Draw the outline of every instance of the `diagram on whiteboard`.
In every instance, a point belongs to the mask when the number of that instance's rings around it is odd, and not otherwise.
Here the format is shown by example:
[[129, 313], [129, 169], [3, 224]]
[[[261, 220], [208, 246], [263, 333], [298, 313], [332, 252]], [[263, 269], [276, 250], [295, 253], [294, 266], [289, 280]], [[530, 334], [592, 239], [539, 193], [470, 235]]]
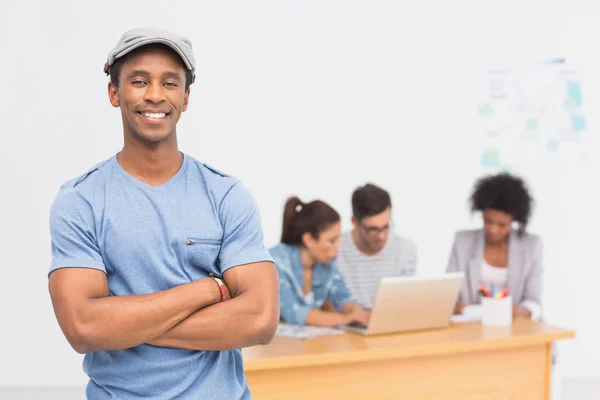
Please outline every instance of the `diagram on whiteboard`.
[[582, 161], [587, 128], [587, 124], [585, 111], [586, 99], [581, 79], [576, 70], [566, 59], [556, 58], [537, 61], [504, 63], [494, 62], [482, 68], [482, 73], [480, 103], [477, 110], [482, 129], [482, 147], [481, 160], [484, 168], [495, 170], [514, 170], [532, 166], [571, 165]]

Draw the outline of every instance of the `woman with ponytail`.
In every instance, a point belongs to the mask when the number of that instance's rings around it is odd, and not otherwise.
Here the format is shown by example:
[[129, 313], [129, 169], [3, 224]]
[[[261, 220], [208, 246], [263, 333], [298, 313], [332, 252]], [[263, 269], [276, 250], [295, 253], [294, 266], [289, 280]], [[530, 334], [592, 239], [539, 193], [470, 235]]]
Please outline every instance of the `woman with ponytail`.
[[335, 261], [339, 248], [339, 240], [341, 227], [339, 214], [325, 202], [317, 200], [305, 204], [297, 197], [292, 197], [287, 200], [284, 209], [281, 242], [270, 250], [279, 274], [280, 288], [280, 314], [282, 319], [289, 323], [298, 325], [337, 326], [355, 323], [368, 324], [370, 314], [359, 306], [352, 297], [342, 276], [335, 265]]

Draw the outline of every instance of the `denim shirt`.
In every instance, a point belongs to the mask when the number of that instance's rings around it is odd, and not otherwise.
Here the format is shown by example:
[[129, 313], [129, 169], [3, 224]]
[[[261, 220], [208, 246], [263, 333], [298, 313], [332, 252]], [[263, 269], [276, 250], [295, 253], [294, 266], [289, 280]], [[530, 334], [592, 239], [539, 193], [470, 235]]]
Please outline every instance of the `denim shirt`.
[[343, 277], [333, 262], [327, 264], [316, 262], [313, 269], [312, 296], [305, 296], [303, 292], [303, 270], [299, 246], [280, 243], [269, 250], [276, 266], [279, 277], [280, 291], [280, 317], [290, 324], [305, 325], [307, 315], [311, 309], [318, 309], [329, 299], [339, 312], [345, 304], [354, 300], [347, 287]]

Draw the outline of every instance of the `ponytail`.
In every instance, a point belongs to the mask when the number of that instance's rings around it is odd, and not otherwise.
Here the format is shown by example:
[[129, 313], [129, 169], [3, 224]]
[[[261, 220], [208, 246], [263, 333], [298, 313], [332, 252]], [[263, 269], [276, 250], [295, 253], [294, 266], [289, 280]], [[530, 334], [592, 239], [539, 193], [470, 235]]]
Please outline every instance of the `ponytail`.
[[335, 210], [323, 201], [317, 200], [307, 203], [303, 203], [296, 195], [287, 199], [284, 207], [282, 232], [281, 237], [281, 242], [286, 244], [299, 245], [303, 244], [302, 239], [303, 233], [310, 233], [315, 239], [319, 238], [321, 232], [333, 224], [340, 221], [340, 216]]
[[297, 238], [294, 238], [295, 224], [298, 215], [304, 204], [297, 196], [289, 197], [284, 206], [283, 220], [283, 224], [281, 238], [281, 243], [292, 244], [297, 244]]

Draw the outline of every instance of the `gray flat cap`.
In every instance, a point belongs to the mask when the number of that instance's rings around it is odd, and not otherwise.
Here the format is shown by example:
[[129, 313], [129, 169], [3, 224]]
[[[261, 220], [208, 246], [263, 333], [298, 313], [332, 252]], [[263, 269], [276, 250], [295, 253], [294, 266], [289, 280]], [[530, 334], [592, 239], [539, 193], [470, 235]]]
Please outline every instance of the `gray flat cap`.
[[130, 30], [124, 33], [119, 40], [116, 46], [109, 52], [107, 61], [104, 67], [104, 72], [108, 74], [111, 66], [115, 60], [142, 46], [157, 43], [166, 45], [175, 51], [181, 58], [187, 68], [194, 74], [195, 70], [195, 61], [192, 48], [191, 40], [168, 31], [149, 27], [147, 28], [138, 28]]

